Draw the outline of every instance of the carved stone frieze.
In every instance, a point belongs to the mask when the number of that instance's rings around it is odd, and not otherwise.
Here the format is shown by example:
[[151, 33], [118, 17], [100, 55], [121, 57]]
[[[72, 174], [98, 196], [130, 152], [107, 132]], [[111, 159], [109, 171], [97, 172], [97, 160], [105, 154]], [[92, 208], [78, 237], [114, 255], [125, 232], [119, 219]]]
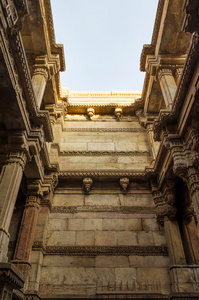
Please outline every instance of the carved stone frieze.
[[94, 205], [96, 206], [52, 206], [51, 211], [51, 213], [63, 213], [63, 214], [83, 212], [104, 212], [115, 213], [130, 214], [134, 213], [139, 214], [155, 214], [155, 209], [154, 207], [134, 206], [121, 206], [117, 207], [113, 206], [101, 206], [103, 205], [98, 206]]
[[120, 127], [116, 128], [106, 127], [98, 128], [94, 127], [86, 128], [76, 127], [78, 128], [73, 127], [75, 128], [64, 128], [63, 131], [66, 132], [139, 132], [146, 132], [146, 131], [143, 127], [137, 128], [134, 127], [130, 128], [124, 128]]
[[156, 246], [47, 246], [45, 250], [45, 253], [49, 255], [49, 254], [54, 255], [52, 254], [67, 255], [119, 255], [135, 255], [152, 256], [161, 255], [166, 256], [168, 255], [167, 248], [168, 247]]
[[[60, 156], [150, 156], [150, 152], [146, 151], [113, 151], [109, 150], [111, 151], [61, 151], [59, 152]], [[54, 146], [53, 144], [52, 146]]]
[[[146, 179], [147, 177], [147, 176], [146, 172], [142, 171], [138, 172], [134, 172], [122, 170], [120, 172], [116, 171], [96, 171], [92, 170], [94, 171], [62, 171], [57, 174], [59, 174], [59, 178], [77, 177], [81, 178], [86, 177], [103, 177], [110, 178], [108, 177], [115, 178], [128, 177], [132, 178], [141, 179]], [[149, 176], [151, 175], [150, 173]]]

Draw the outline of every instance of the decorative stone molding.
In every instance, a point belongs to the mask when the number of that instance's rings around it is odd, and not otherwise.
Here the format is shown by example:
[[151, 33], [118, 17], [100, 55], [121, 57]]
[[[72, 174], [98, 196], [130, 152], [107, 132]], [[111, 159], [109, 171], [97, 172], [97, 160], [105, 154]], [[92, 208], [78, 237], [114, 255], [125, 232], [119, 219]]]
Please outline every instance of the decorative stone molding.
[[123, 193], [127, 193], [127, 189], [129, 184], [129, 178], [125, 177], [121, 178], [120, 179], [120, 186], [122, 187]]
[[[97, 177], [116, 178], [127, 177], [135, 179], [146, 179], [148, 174], [147, 172], [143, 171], [138, 172], [134, 172], [122, 170], [118, 172], [119, 171], [86, 171], [82, 170], [84, 171], [63, 171], [59, 172], [59, 177], [63, 179], [64, 178], [72, 177], [70, 178], [76, 177], [74, 178], [80, 177], [78, 178], [91, 177]], [[153, 173], [155, 171], [150, 169], [149, 177], [151, 174], [150, 175], [151, 171]]]
[[61, 156], [134, 156], [138, 157], [139, 156], [150, 156], [150, 153], [147, 151], [60, 151], [59, 154]]
[[95, 112], [94, 108], [87, 108], [87, 114], [90, 119], [91, 120], [95, 113]]
[[51, 255], [57, 254], [62, 255], [104, 255], [108, 254], [115, 255], [133, 255], [154, 256], [159, 255], [166, 256], [168, 255], [167, 248], [168, 247], [158, 246], [47, 246], [45, 252], [46, 254]]
[[153, 207], [133, 206], [122, 206], [118, 207], [110, 206], [98, 206], [94, 205], [96, 206], [69, 206], [71, 207], [65, 206], [53, 206], [51, 209], [51, 213], [63, 213], [63, 214], [83, 212], [104, 212], [115, 213], [130, 214], [134, 213], [139, 214], [155, 214], [155, 208]]
[[93, 183], [93, 181], [91, 177], [85, 177], [84, 179], [83, 177], [83, 182], [86, 193], [89, 193], [92, 185]]
[[122, 108], [115, 108], [114, 114], [115, 114], [117, 121], [119, 121], [122, 115]]
[[66, 132], [139, 132], [143, 132], [147, 131], [142, 127], [138, 128], [120, 128], [122, 127], [116, 128], [98, 128], [90, 127], [92, 128], [64, 128], [63, 131]]
[[[15, 266], [10, 263], [2, 263], [1, 261], [0, 266], [0, 282], [7, 283], [8, 283], [11, 288], [12, 286], [12, 289], [20, 289], [23, 287], [25, 279], [24, 277], [18, 270]], [[3, 297], [2, 299], [4, 299]]]

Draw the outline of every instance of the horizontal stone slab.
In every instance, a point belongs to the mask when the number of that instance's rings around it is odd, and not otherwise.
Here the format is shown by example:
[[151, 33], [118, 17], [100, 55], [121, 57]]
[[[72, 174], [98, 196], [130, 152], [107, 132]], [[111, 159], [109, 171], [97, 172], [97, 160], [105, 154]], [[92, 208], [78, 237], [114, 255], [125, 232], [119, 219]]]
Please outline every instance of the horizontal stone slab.
[[133, 255], [154, 256], [167, 256], [168, 252], [167, 247], [157, 246], [48, 246], [45, 248], [39, 243], [34, 242], [33, 246], [33, 250], [37, 250], [41, 248], [43, 249], [44, 253], [48, 254], [49, 255], [57, 254], [62, 255], [105, 255], [103, 254], [110, 255]]

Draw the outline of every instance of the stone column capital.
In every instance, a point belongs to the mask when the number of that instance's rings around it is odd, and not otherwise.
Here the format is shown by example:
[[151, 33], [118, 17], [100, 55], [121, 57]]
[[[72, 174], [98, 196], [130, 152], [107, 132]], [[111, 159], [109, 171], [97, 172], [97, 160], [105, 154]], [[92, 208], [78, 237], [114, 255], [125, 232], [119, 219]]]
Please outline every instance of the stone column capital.
[[160, 79], [164, 76], [173, 76], [172, 70], [170, 68], [166, 67], [161, 67], [163, 68], [159, 68], [158, 71], [158, 80], [162, 80]]
[[24, 170], [27, 160], [27, 157], [25, 153], [21, 151], [10, 151], [6, 156], [5, 165], [12, 164], [19, 164], [21, 167], [24, 172]]

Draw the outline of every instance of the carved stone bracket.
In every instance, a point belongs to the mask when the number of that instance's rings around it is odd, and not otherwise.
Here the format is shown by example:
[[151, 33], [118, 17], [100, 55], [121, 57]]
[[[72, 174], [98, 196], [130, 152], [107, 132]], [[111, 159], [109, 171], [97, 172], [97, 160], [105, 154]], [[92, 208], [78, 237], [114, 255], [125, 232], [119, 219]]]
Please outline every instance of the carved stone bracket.
[[93, 181], [91, 177], [85, 177], [83, 180], [83, 182], [86, 193], [89, 193], [92, 185], [93, 183]]
[[122, 115], [122, 108], [115, 108], [114, 114], [115, 114], [117, 121], [119, 121]]
[[122, 187], [123, 193], [127, 193], [127, 189], [129, 184], [129, 178], [125, 177], [121, 178], [120, 179], [120, 186]]
[[174, 205], [175, 199], [174, 190], [171, 189], [171, 185], [170, 187], [168, 183], [168, 185], [164, 187], [164, 192], [160, 191], [154, 183], [155, 182], [151, 182], [152, 192], [154, 201], [156, 208], [157, 221], [160, 225], [164, 225], [164, 219], [166, 216], [171, 220], [175, 219], [176, 214], [177, 210], [176, 209], [173, 205]]
[[94, 116], [95, 112], [94, 108], [87, 108], [87, 114], [90, 119], [91, 121], [93, 116]]

